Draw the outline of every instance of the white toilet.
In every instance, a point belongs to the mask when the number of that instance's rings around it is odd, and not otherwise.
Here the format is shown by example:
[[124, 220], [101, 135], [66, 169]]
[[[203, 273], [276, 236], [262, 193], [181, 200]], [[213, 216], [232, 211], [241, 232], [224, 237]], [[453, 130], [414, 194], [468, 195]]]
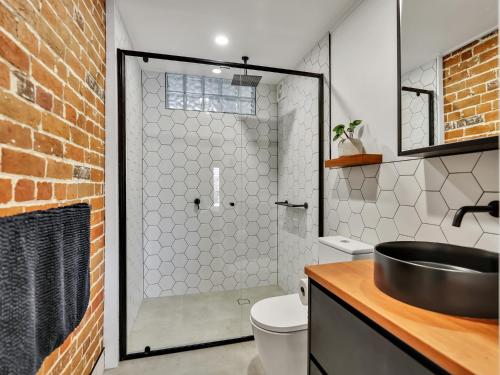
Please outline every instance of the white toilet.
[[[307, 371], [307, 331], [308, 327], [307, 306], [301, 303], [298, 293], [263, 299], [252, 306], [250, 314], [253, 332], [259, 355], [267, 375], [305, 375]], [[318, 256], [320, 264], [327, 263], [343, 262], [361, 259], [370, 258], [373, 252], [373, 246], [341, 236], [319, 237], [319, 249]]]

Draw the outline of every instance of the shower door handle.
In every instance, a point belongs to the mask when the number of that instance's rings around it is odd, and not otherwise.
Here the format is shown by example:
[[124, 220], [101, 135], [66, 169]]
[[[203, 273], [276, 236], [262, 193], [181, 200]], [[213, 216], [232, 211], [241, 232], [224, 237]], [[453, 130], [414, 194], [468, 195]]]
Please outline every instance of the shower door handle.
[[196, 198], [194, 201], [194, 203], [197, 207], [198, 211], [200, 208], [200, 204], [201, 202], [200, 198]]

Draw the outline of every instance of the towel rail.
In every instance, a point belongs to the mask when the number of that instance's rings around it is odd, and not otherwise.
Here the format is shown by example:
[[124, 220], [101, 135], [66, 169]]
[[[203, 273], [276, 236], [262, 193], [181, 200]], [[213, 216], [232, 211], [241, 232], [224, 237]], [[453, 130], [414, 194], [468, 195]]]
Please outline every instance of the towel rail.
[[308, 209], [308, 203], [298, 204], [293, 204], [288, 202], [288, 200], [284, 200], [286, 201], [280, 201], [274, 203], [277, 205], [293, 208], [301, 208]]

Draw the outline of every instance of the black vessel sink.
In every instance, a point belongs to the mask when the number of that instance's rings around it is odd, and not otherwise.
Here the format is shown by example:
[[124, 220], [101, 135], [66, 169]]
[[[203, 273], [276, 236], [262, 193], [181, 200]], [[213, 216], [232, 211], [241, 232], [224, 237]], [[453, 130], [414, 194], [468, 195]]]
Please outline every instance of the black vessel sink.
[[375, 262], [374, 281], [377, 287], [382, 291], [392, 297], [412, 305], [431, 310], [448, 314], [479, 318], [498, 319], [499, 287], [498, 262], [499, 258], [498, 254], [478, 249], [439, 243], [411, 241], [381, 243], [375, 246], [374, 258]]

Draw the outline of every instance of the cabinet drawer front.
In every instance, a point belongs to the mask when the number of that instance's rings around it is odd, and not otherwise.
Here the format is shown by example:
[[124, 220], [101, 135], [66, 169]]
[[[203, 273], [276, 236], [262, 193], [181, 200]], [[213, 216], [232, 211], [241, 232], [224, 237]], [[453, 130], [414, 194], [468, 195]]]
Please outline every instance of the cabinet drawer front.
[[311, 282], [310, 293], [311, 302], [309, 306], [310, 322], [310, 352], [328, 374], [373, 375], [408, 374], [432, 374], [432, 372], [414, 358], [358, 317], [349, 311]]

